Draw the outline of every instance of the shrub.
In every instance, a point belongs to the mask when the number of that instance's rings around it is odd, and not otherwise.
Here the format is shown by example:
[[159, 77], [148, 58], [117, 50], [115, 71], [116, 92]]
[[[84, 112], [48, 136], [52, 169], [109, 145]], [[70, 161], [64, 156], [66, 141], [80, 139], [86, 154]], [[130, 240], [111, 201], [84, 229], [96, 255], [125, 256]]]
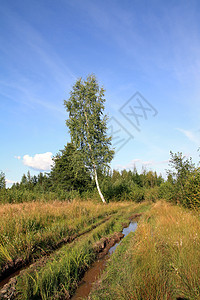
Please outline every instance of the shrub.
[[144, 199], [147, 201], [152, 202], [156, 202], [159, 198], [159, 188], [160, 187], [156, 186], [155, 187], [147, 189], [145, 189], [144, 195]]
[[175, 185], [167, 181], [167, 182], [162, 183], [159, 188], [158, 193], [158, 197], [161, 199], [165, 199], [167, 201], [176, 203], [177, 202], [177, 198], [176, 195], [177, 197], [176, 189]]
[[200, 169], [197, 169], [191, 173], [186, 182], [185, 187], [185, 197], [183, 203], [184, 206], [195, 209], [200, 207]]

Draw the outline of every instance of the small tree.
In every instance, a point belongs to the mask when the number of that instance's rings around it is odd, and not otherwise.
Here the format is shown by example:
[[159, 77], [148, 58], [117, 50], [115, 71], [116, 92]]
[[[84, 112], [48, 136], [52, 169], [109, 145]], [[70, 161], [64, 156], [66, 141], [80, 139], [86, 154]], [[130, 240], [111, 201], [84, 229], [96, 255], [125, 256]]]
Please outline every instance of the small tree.
[[167, 170], [168, 176], [168, 181], [172, 183], [172, 181], [176, 192], [176, 196], [178, 200], [182, 203], [185, 201], [185, 195], [186, 197], [185, 189], [185, 185], [187, 181], [189, 176], [193, 173], [195, 169], [195, 165], [192, 161], [192, 158], [186, 158], [181, 152], [175, 153], [174, 154], [171, 150], [170, 152], [170, 156], [171, 156], [169, 163], [170, 167], [171, 165], [172, 170]]
[[98, 170], [102, 171], [109, 166], [114, 154], [114, 151], [110, 149], [111, 143], [111, 137], [108, 137], [106, 133], [107, 129], [107, 122], [108, 118], [105, 114], [103, 117], [104, 105], [105, 100], [104, 96], [105, 89], [99, 87], [96, 77], [90, 74], [84, 82], [82, 79], [77, 80], [72, 89], [69, 100], [64, 102], [67, 112], [69, 112], [69, 118], [66, 122], [66, 124], [69, 128], [71, 139], [77, 150], [80, 150], [81, 156], [84, 164], [94, 177], [99, 194], [103, 202], [106, 202], [101, 192], [98, 181], [97, 172]]
[[3, 173], [1, 170], [0, 175], [0, 189], [6, 188], [6, 183], [4, 171]]
[[66, 191], [77, 190], [81, 192], [85, 190], [90, 184], [91, 179], [84, 165], [82, 160], [80, 158], [79, 152], [72, 143], [68, 143], [64, 150], [62, 150], [53, 158], [54, 164], [51, 171], [50, 176], [54, 189], [61, 189]]

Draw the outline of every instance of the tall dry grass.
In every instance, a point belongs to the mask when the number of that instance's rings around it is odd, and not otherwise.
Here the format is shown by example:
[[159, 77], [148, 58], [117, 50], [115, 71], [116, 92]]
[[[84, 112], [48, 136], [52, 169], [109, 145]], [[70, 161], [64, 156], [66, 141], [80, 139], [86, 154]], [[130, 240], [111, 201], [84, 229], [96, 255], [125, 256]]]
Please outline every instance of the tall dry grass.
[[18, 292], [17, 299], [68, 299], [69, 295], [73, 294], [81, 277], [82, 277], [83, 273], [89, 266], [96, 256], [95, 249], [95, 245], [101, 238], [122, 230], [122, 223], [127, 222], [130, 215], [136, 212], [143, 210], [148, 207], [143, 204], [140, 205], [136, 204], [132, 204], [124, 207], [118, 204], [117, 208], [119, 212], [106, 221], [98, 226], [87, 234], [82, 236], [72, 243], [64, 246], [60, 249], [51, 255], [45, 263], [38, 262], [35, 266], [28, 269], [17, 277], [17, 290]]
[[112, 203], [108, 205], [98, 204], [89, 201], [81, 202], [73, 201], [72, 203], [55, 201], [50, 203], [32, 202], [33, 203], [10, 204], [0, 205], [0, 267], [17, 258], [21, 258], [28, 261], [34, 257], [36, 258], [56, 248], [56, 246], [63, 238], [67, 238], [75, 234], [78, 234], [109, 215], [111, 215], [124, 208], [130, 206], [130, 203]]
[[187, 299], [200, 299], [200, 222], [199, 215], [195, 212], [189, 211], [177, 206], [173, 206], [163, 202], [159, 202], [154, 204], [152, 208], [139, 223], [138, 227], [134, 235], [130, 235], [123, 241], [121, 245], [114, 254], [111, 260], [108, 268], [96, 290], [91, 294], [90, 299], [147, 299], [151, 300], [174, 299], [181, 297]]

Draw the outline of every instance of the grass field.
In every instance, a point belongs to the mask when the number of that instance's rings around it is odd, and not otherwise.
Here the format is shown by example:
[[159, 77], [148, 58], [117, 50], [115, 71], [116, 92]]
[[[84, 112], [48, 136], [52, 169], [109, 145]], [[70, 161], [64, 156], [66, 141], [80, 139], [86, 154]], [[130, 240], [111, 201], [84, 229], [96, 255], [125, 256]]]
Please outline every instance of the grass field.
[[[42, 203], [36, 202], [32, 203], [3, 205], [0, 207], [1, 221], [1, 239], [0, 258], [1, 270], [12, 261], [20, 258], [28, 262], [36, 260], [34, 267], [28, 269], [17, 277], [17, 290], [19, 299], [53, 299], [66, 298], [74, 292], [81, 277], [85, 269], [94, 261], [96, 254], [94, 250], [95, 243], [99, 241], [102, 237], [109, 236], [122, 230], [122, 223], [127, 221], [131, 214], [148, 209], [149, 205], [145, 204], [124, 203], [113, 203], [106, 205], [89, 202], [74, 202], [72, 203], [59, 202], [47, 203]], [[45, 259], [41, 260], [42, 255]]]
[[89, 298], [94, 300], [101, 299], [147, 299], [151, 300], [178, 299], [200, 299], [200, 222], [198, 213], [185, 210], [177, 206], [172, 206], [164, 202], [158, 202], [141, 218], [135, 234], [130, 234], [122, 242], [112, 257], [106, 270], [100, 281], [96, 284], [93, 292]]
[[96, 258], [95, 246], [104, 237], [111, 237], [114, 233], [122, 231], [122, 224], [127, 222], [130, 216], [136, 213], [143, 212], [138, 224], [137, 230], [123, 239], [120, 245], [110, 259], [102, 276], [95, 284], [89, 298], [93, 300], [108, 299], [162, 300], [173, 299], [200, 299], [200, 216], [198, 211], [190, 211], [178, 206], [174, 206], [160, 201], [153, 204], [144, 203], [138, 204], [132, 202], [112, 203], [106, 205], [89, 202], [75, 202], [70, 203], [58, 202], [44, 203], [37, 202], [21, 204], [8, 204], [0, 206], [1, 222], [1, 235], [0, 258], [1, 270], [10, 262], [20, 258], [29, 261], [36, 261], [33, 265], [20, 273], [16, 278], [14, 299], [69, 299], [73, 295], [84, 272]]
[[107, 217], [113, 215], [122, 209], [130, 206], [130, 203], [111, 204], [107, 205], [95, 204], [92, 202], [75, 202], [71, 203], [61, 202], [46, 203], [36, 202], [31, 203], [17, 204], [8, 204], [0, 206], [0, 217], [1, 221], [0, 228], [0, 275], [3, 265], [11, 261], [21, 258], [26, 261], [30, 261], [34, 258], [37, 258], [57, 248], [60, 243], [74, 236], [78, 235], [91, 228], [96, 224], [103, 221]]

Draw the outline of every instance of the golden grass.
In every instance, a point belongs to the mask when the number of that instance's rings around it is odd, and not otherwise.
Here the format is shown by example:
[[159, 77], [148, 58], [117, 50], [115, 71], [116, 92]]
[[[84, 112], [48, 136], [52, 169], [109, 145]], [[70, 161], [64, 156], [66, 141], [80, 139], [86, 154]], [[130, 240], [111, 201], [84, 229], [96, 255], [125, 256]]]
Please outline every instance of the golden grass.
[[130, 203], [111, 203], [107, 205], [97, 204], [90, 201], [86, 202], [73, 201], [72, 203], [55, 201], [53, 202], [45, 203], [37, 202], [14, 204], [8, 204], [0, 205], [0, 217], [1, 221], [0, 226], [0, 267], [10, 260], [20, 257], [27, 260], [34, 255], [37, 257], [54, 248], [57, 242], [64, 238], [68, 237], [73, 234], [81, 232], [85, 228], [109, 215], [114, 213], [126, 207], [130, 206]]
[[68, 299], [65, 295], [72, 295], [77, 286], [78, 282], [82, 276], [84, 271], [92, 262], [95, 258], [96, 255], [94, 246], [101, 238], [122, 230], [122, 223], [127, 222], [130, 215], [149, 208], [144, 204], [135, 204], [131, 203], [123, 204], [117, 203], [119, 204], [104, 205], [100, 205], [100, 209], [104, 209], [109, 211], [117, 208], [118, 213], [113, 215], [110, 219], [108, 219], [103, 223], [98, 225], [97, 227], [86, 234], [80, 237], [75, 241], [69, 244], [65, 245], [60, 249], [48, 257], [47, 261], [41, 264], [41, 260], [36, 263], [35, 267], [27, 269], [24, 274], [20, 274], [17, 278], [17, 290], [19, 299]]
[[155, 300], [174, 299], [181, 297], [188, 299], [200, 299], [200, 222], [198, 213], [186, 210], [180, 207], [171, 205], [165, 202], [157, 202], [152, 207], [140, 221], [137, 229], [134, 235], [128, 236], [114, 254], [106, 273], [105, 273], [99, 286], [92, 294], [90, 299], [142, 299]]

